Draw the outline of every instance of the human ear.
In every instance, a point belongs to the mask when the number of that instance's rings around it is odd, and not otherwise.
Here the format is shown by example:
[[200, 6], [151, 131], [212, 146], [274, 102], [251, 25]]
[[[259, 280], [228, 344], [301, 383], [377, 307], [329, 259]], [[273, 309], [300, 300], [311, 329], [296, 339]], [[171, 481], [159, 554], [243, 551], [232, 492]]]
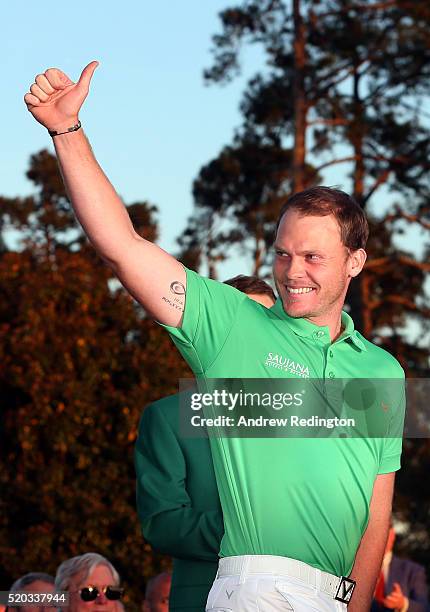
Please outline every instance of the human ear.
[[363, 268], [367, 258], [367, 253], [361, 248], [354, 251], [351, 250], [348, 262], [348, 272], [350, 277], [356, 277], [361, 272]]

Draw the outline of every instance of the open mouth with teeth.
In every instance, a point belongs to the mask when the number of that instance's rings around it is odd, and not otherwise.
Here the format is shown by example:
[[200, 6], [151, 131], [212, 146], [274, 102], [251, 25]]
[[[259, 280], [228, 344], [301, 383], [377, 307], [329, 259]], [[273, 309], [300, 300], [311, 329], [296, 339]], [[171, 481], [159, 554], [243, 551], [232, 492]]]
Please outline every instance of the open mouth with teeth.
[[293, 295], [306, 294], [316, 290], [312, 287], [292, 287], [286, 286], [287, 292], [289, 294]]

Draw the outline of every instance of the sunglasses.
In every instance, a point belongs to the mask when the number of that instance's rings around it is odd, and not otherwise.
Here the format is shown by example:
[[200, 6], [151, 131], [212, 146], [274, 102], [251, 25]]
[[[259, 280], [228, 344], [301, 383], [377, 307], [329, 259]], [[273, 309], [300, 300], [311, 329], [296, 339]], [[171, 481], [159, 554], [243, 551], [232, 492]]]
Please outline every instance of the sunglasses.
[[99, 595], [99, 594], [104, 593], [107, 599], [113, 601], [120, 600], [124, 593], [124, 589], [119, 587], [114, 587], [110, 586], [104, 587], [100, 589], [92, 586], [88, 586], [83, 588], [79, 590], [81, 600], [86, 602], [95, 601]]

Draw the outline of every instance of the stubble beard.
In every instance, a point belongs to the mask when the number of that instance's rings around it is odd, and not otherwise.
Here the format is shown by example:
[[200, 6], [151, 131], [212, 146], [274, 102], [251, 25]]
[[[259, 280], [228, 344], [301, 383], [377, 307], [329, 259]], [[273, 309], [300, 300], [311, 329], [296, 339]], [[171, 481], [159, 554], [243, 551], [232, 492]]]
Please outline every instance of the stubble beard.
[[305, 304], [299, 311], [294, 303], [288, 305], [288, 294], [284, 284], [282, 284], [282, 292], [280, 289], [280, 284], [275, 279], [275, 285], [282, 301], [284, 310], [287, 314], [293, 318], [300, 318], [313, 319], [322, 317], [328, 315], [340, 305], [342, 308], [348, 286], [346, 280], [342, 280], [341, 282], [331, 289], [327, 289], [326, 295], [320, 285], [317, 290], [319, 294], [319, 303], [315, 304], [313, 308], [307, 309]]

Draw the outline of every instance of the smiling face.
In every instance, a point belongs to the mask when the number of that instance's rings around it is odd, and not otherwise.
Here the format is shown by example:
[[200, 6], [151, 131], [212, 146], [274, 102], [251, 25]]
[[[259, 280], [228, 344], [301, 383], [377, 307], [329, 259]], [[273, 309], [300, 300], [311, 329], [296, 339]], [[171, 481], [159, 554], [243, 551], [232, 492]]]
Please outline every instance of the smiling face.
[[[108, 600], [101, 589], [107, 586], [117, 586], [114, 578], [109, 568], [103, 564], [98, 564], [86, 578], [79, 574], [73, 577], [69, 587], [70, 595], [70, 606], [63, 609], [69, 612], [88, 612], [91, 610], [95, 612], [114, 612], [118, 609], [116, 601]], [[80, 598], [79, 590], [87, 586], [97, 587], [99, 591], [99, 595], [94, 601], [86, 602]]]
[[351, 253], [342, 242], [338, 223], [333, 215], [319, 216], [304, 216], [298, 211], [291, 209], [284, 214], [279, 226], [275, 243], [276, 252], [273, 270], [275, 283], [285, 311], [291, 317], [307, 319], [318, 325], [327, 325], [332, 328], [340, 321], [340, 315], [350, 279], [361, 271], [366, 257], [362, 249]]

